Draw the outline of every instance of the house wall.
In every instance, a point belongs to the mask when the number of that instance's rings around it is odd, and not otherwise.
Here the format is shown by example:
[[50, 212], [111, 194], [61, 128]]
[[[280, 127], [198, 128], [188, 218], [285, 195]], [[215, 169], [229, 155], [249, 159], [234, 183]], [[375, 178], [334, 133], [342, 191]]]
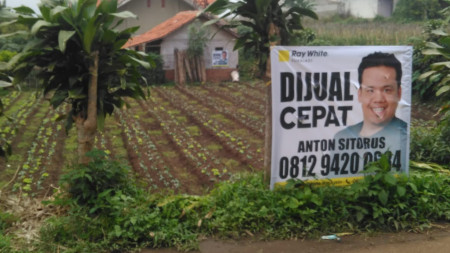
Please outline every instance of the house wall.
[[[217, 81], [230, 80], [230, 74], [232, 70], [236, 69], [239, 61], [238, 51], [232, 51], [235, 43], [235, 37], [229, 33], [222, 30], [218, 31], [218, 27], [211, 26], [209, 32], [210, 36], [215, 35], [208, 43], [204, 51], [204, 58], [208, 81]], [[188, 24], [164, 38], [161, 44], [161, 54], [164, 61], [164, 69], [166, 72], [166, 78], [170, 80], [174, 79], [173, 69], [175, 65], [174, 60], [174, 49], [185, 50], [188, 48], [188, 28], [190, 24]], [[212, 62], [212, 53], [216, 47], [220, 47], [228, 51], [228, 66], [213, 67]]]
[[[126, 19], [118, 29], [124, 29], [130, 27], [136, 26], [140, 26], [140, 27], [136, 34], [141, 34], [147, 31], [166, 20], [172, 17], [177, 13], [181, 11], [190, 10], [194, 8], [184, 1], [178, 0], [134, 0], [125, 4], [119, 8], [119, 11], [124, 11], [126, 10], [131, 12], [138, 16], [138, 19]], [[166, 2], [163, 8], [162, 6], [162, 1]], [[150, 8], [148, 5], [148, 1], [150, 1]]]
[[390, 17], [396, 5], [399, 0], [317, 0], [313, 1], [315, 5], [314, 9], [318, 15], [322, 17], [327, 16], [331, 16], [337, 14], [346, 15], [348, 14], [355, 17], [366, 18], [374, 18], [378, 15], [386, 17]]
[[349, 14], [355, 17], [364, 18], [373, 18], [377, 15], [378, 7], [378, 0], [347, 0], [346, 2], [346, 6], [345, 8]]

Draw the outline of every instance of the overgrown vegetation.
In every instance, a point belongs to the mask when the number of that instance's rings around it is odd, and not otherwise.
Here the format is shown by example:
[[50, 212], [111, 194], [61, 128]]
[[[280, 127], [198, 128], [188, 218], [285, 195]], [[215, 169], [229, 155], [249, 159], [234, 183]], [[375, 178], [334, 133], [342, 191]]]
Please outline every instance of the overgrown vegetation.
[[448, 1], [444, 0], [400, 0], [397, 4], [394, 10], [393, 17], [398, 20], [403, 22], [414, 21], [422, 21], [426, 20], [442, 18], [443, 16], [442, 9], [449, 6]]
[[450, 169], [450, 131], [447, 126], [448, 124], [439, 124], [435, 121], [421, 121], [417, 120], [412, 123], [414, 124], [411, 128], [410, 155], [410, 159], [415, 161], [430, 162], [440, 164]]
[[[432, 173], [413, 174], [409, 177], [405, 175], [395, 175], [391, 173], [387, 154], [367, 168], [367, 177], [348, 187], [312, 187], [299, 181], [289, 181], [286, 187], [272, 191], [267, 189], [261, 174], [238, 175], [229, 182], [220, 183], [209, 194], [202, 196], [165, 194], [148, 195], [135, 181], [126, 166], [105, 158], [105, 154], [100, 151], [94, 151], [89, 154], [94, 159], [90, 164], [77, 166], [62, 179], [64, 191], [50, 204], [66, 207], [67, 212], [46, 221], [41, 231], [40, 238], [33, 246], [34, 252], [55, 252], [62, 249], [66, 252], [105, 252], [129, 250], [138, 247], [162, 247], [173, 246], [184, 250], [195, 249], [202, 235], [216, 235], [220, 237], [238, 238], [252, 233], [265, 239], [314, 237], [319, 234], [346, 230], [355, 232], [374, 231], [395, 231], [407, 229], [424, 229], [432, 222], [450, 220], [450, 177]], [[9, 246], [9, 252], [16, 252]]]

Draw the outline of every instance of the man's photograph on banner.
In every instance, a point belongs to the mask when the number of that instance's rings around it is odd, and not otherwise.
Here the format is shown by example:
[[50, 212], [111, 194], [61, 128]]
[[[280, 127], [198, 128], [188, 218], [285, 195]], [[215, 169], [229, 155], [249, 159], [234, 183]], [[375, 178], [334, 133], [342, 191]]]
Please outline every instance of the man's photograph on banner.
[[364, 165], [377, 160], [386, 152], [391, 152], [390, 163], [394, 171], [408, 173], [409, 145], [409, 132], [411, 97], [412, 46], [383, 46], [289, 47], [277, 46], [271, 50], [272, 78], [272, 156], [271, 186], [282, 184], [289, 179], [307, 180], [316, 184], [333, 184], [337, 185], [348, 184], [363, 176]]

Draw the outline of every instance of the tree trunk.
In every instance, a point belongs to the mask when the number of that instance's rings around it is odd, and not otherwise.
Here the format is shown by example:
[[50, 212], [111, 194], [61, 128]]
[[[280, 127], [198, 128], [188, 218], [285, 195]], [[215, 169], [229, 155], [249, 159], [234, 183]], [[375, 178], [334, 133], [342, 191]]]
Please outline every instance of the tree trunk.
[[91, 52], [92, 60], [89, 70], [90, 75], [88, 93], [88, 103], [86, 115], [79, 114], [75, 117], [75, 121], [77, 129], [78, 143], [78, 149], [79, 163], [86, 164], [90, 162], [90, 160], [85, 154], [93, 148], [94, 144], [95, 136], [97, 128], [97, 100], [98, 78], [98, 70], [99, 52], [97, 51]]

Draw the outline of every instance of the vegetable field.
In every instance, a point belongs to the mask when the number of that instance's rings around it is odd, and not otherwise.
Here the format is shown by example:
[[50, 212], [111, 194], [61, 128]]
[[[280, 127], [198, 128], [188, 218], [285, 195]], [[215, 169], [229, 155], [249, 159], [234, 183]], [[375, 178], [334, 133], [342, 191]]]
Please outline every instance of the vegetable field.
[[[230, 83], [197, 86], [175, 87], [152, 87], [150, 97], [146, 100], [128, 100], [129, 106], [116, 111], [112, 116], [106, 119], [103, 131], [99, 131], [96, 137], [96, 148], [103, 150], [112, 158], [129, 164], [141, 182], [153, 190], [169, 189], [183, 193], [202, 193], [217, 182], [229, 178], [236, 172], [249, 171], [261, 171], [263, 166], [265, 92], [265, 85], [260, 82], [234, 84]], [[76, 130], [72, 129], [66, 134], [63, 121], [57, 119], [69, 109], [68, 105], [53, 110], [46, 98], [38, 97], [34, 91], [12, 91], [4, 98], [5, 112], [11, 119], [1, 118], [0, 125], [6, 139], [12, 144], [13, 154], [6, 160], [0, 160], [0, 187], [29, 196], [49, 195], [58, 184], [58, 179], [77, 159]]]

